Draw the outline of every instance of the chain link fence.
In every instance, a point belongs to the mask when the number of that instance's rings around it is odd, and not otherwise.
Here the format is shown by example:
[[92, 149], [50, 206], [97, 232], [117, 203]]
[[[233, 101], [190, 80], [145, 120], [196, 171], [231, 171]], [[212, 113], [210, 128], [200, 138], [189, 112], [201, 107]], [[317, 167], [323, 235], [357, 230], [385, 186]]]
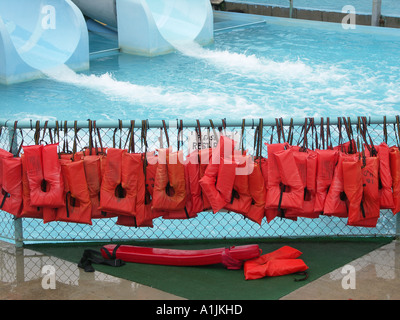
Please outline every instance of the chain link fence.
[[[10, 150], [14, 153], [23, 152], [21, 145], [59, 143], [59, 152], [70, 152], [79, 151], [89, 146], [127, 148], [131, 144], [134, 152], [154, 151], [167, 146], [167, 141], [174, 150], [181, 149], [186, 156], [197, 144], [204, 148], [215, 145], [219, 134], [225, 134], [235, 139], [239, 148], [244, 148], [251, 156], [256, 154], [256, 138], [261, 137], [262, 141], [261, 156], [267, 157], [267, 149], [264, 143], [290, 142], [294, 145], [306, 143], [311, 149], [326, 149], [330, 144], [334, 146], [354, 138], [360, 146], [364, 143], [360, 128], [363, 121], [374, 144], [385, 142], [390, 146], [399, 144], [399, 117], [378, 119], [365, 118], [275, 119], [250, 119], [235, 121], [222, 120], [183, 121], [179, 120], [167, 121], [76, 121], [26, 122], [0, 121], [0, 148]], [[94, 219], [91, 225], [54, 221], [44, 224], [41, 219], [22, 218], [16, 219], [8, 213], [0, 211], [0, 238], [21, 243], [71, 241], [106, 241], [136, 239], [209, 239], [242, 238], [348, 236], [395, 236], [397, 232], [397, 217], [390, 210], [381, 210], [381, 216], [375, 228], [352, 227], [347, 225], [347, 219], [321, 215], [317, 218], [299, 218], [295, 221], [277, 217], [268, 224], [264, 218], [261, 226], [233, 212], [203, 212], [195, 218], [182, 220], [157, 218], [153, 221], [154, 227], [127, 227], [116, 224], [116, 218]]]

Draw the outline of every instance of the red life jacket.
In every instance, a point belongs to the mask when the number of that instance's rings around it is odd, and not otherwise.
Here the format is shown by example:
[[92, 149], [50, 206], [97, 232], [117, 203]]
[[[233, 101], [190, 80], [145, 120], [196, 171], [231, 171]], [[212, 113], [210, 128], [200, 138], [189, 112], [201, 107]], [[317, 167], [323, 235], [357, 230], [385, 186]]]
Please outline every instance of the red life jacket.
[[285, 148], [289, 145], [285, 143], [281, 144], [270, 144], [264, 143], [267, 147], [267, 151], [268, 157], [262, 164], [264, 180], [265, 180], [266, 190], [265, 213], [268, 223], [274, 219], [278, 214], [283, 214], [272, 205], [276, 202], [277, 194], [278, 192], [280, 197], [281, 187], [280, 189], [281, 179], [278, 167], [275, 158], [275, 153], [279, 151], [285, 150]]
[[363, 165], [363, 160], [361, 159], [357, 161], [343, 161], [344, 189], [349, 200], [348, 219], [347, 224], [352, 226], [375, 227], [380, 214], [379, 201], [378, 180], [379, 160], [375, 157], [365, 158], [365, 165]]
[[266, 207], [270, 209], [276, 209], [273, 216], [268, 216], [269, 212], [267, 210], [267, 220], [269, 221], [276, 217], [278, 213], [285, 209], [291, 209], [302, 208], [304, 203], [304, 190], [303, 183], [300, 176], [293, 153], [292, 149], [283, 150], [288, 144], [278, 144], [276, 145], [268, 145], [268, 181]]
[[391, 146], [389, 155], [390, 157], [390, 164], [392, 179], [392, 187], [393, 193], [394, 207], [392, 210], [393, 214], [397, 214], [400, 210], [400, 150], [396, 147], [392, 147]]
[[59, 144], [50, 144], [45, 146], [41, 145], [25, 146], [23, 149], [25, 156], [27, 175], [29, 181], [29, 185], [31, 204], [33, 206], [52, 208], [57, 208], [65, 206], [64, 191], [64, 183], [61, 171], [61, 165], [59, 160], [57, 148]]
[[268, 168], [269, 168], [268, 162], [269, 164], [269, 162], [268, 158], [261, 158], [261, 165], [260, 163], [261, 171], [263, 176], [265, 189], [265, 199], [264, 204], [265, 202], [264, 209], [264, 214], [266, 218], [268, 223], [274, 218], [277, 216], [277, 210], [275, 209], [271, 209], [267, 207], [267, 200], [268, 192], [269, 180], [268, 178], [270, 173]]
[[[390, 155], [389, 157], [390, 150], [389, 146], [384, 142], [379, 145], [373, 147], [377, 152], [379, 159], [379, 173], [380, 183], [379, 187], [380, 199], [380, 209], [394, 209], [394, 203], [392, 189], [392, 178], [390, 166]], [[366, 146], [365, 150], [365, 154], [367, 157], [371, 155], [369, 150]]]
[[25, 155], [23, 154], [21, 155], [22, 169], [22, 185], [23, 189], [22, 193], [23, 199], [23, 204], [22, 211], [20, 215], [21, 217], [32, 218], [43, 219], [43, 209], [40, 207], [31, 205], [30, 195], [29, 182], [27, 175], [26, 166]]
[[203, 192], [199, 180], [203, 177], [208, 164], [212, 162], [212, 148], [207, 148], [193, 151], [192, 153], [188, 155], [186, 160], [185, 167], [185, 172], [187, 195], [187, 203], [186, 208], [190, 215], [199, 213], [203, 211], [210, 210], [211, 208], [210, 204], [206, 196]]
[[[131, 227], [153, 227], [153, 220], [157, 218], [168, 214], [168, 212], [163, 210], [152, 209], [154, 189], [155, 183], [155, 177], [158, 165], [158, 157], [152, 152], [146, 153], [146, 162], [144, 178], [144, 191], [139, 184], [138, 195], [138, 199], [136, 203], [136, 216], [129, 216], [119, 215], [116, 224]], [[144, 193], [144, 202], [143, 199], [143, 191]], [[142, 204], [144, 203], [144, 209]]]
[[201, 212], [202, 208], [203, 208], [203, 204], [201, 196], [201, 188], [199, 182], [198, 184], [199, 178], [199, 173], [198, 154], [197, 150], [187, 156], [187, 161], [185, 164], [186, 196], [187, 194], [186, 207], [189, 212], [197, 212], [195, 213]]
[[86, 148], [84, 149], [80, 152], [74, 153], [77, 154], [81, 154], [80, 158], [86, 157], [89, 156], [105, 156], [107, 153], [107, 149], [109, 148], [104, 148], [96, 147], [98, 148], [91, 147], [93, 148]]
[[101, 187], [100, 196], [100, 210], [120, 215], [134, 216], [138, 183], [137, 172], [142, 169], [138, 160], [142, 156], [137, 154], [127, 153], [127, 150], [111, 148], [107, 152], [107, 162]]
[[[249, 211], [252, 203], [252, 199], [249, 188], [249, 178], [248, 169], [247, 167], [248, 163], [245, 158], [243, 162], [235, 158], [237, 165], [235, 172], [235, 176], [233, 188], [231, 194], [232, 194], [231, 201], [224, 206], [226, 210], [235, 212], [244, 215], [246, 215]], [[247, 172], [240, 172], [237, 170], [244, 170]], [[250, 156], [245, 156], [248, 160]], [[224, 170], [225, 166], [221, 169]]]
[[[231, 139], [221, 135], [218, 145], [212, 155], [212, 161], [208, 165], [203, 177], [201, 178], [199, 182], [203, 191], [210, 203], [210, 204], [214, 214], [226, 206], [231, 200], [236, 171], [236, 163], [232, 160], [232, 156], [234, 148], [234, 141]], [[231, 154], [225, 154], [225, 148], [231, 152]]]
[[281, 177], [282, 184], [289, 187], [289, 191], [284, 191], [283, 194], [281, 204], [282, 208], [301, 208], [304, 203], [304, 189], [303, 182], [300, 176], [298, 168], [295, 160], [294, 153], [291, 149], [287, 149], [289, 150], [282, 151], [275, 154], [279, 170]]
[[2, 176], [3, 174], [2, 182], [0, 210], [5, 211], [15, 216], [15, 217], [19, 217], [21, 213], [23, 200], [22, 190], [22, 167], [21, 158], [17, 157], [13, 158], [8, 158], [8, 157], [0, 160], [2, 163]]
[[324, 215], [340, 217], [344, 218], [348, 216], [348, 200], [346, 195], [344, 191], [343, 163], [345, 161], [356, 161], [359, 155], [353, 154], [346, 154], [342, 152], [339, 152], [338, 157], [338, 163], [335, 168], [334, 174], [328, 193], [325, 200], [324, 207]]
[[244, 274], [246, 280], [250, 280], [259, 279], [267, 276], [272, 277], [307, 271], [308, 267], [302, 259], [296, 259], [303, 253], [296, 249], [288, 246], [285, 246], [270, 253], [262, 255], [257, 258], [245, 261], [244, 266]]
[[13, 154], [3, 149], [0, 149], [0, 188], [2, 188], [3, 174], [2, 163], [2, 159], [9, 158], [13, 158], [14, 156]]
[[[201, 181], [200, 180], [205, 174], [207, 167], [212, 161], [212, 156], [213, 151], [218, 150], [215, 148], [208, 148], [204, 149], [200, 149], [199, 152], [199, 157], [200, 161], [199, 166], [199, 182]], [[209, 200], [204, 192], [202, 192], [203, 208], [205, 210], [212, 210], [211, 205]]]
[[292, 147], [295, 160], [303, 185], [303, 198], [304, 202], [302, 207], [293, 209], [288, 209], [285, 213], [285, 217], [295, 217], [316, 218], [320, 215], [314, 212], [314, 208], [316, 195], [316, 182], [317, 160], [317, 155], [314, 151], [310, 150], [300, 151], [300, 149], [294, 148]]
[[379, 182], [379, 157], [366, 157], [365, 161], [366, 161], [365, 165], [362, 167], [363, 183], [363, 205], [366, 217], [358, 225], [369, 227], [376, 227], [377, 222], [380, 216], [380, 205]]
[[107, 151], [107, 159], [101, 183], [100, 196], [100, 205], [99, 210], [110, 213], [117, 214], [119, 213], [119, 202], [123, 202], [124, 206], [122, 210], [127, 214], [131, 213], [133, 207], [130, 203], [131, 197], [127, 201], [124, 196], [124, 191], [122, 187], [122, 154], [128, 151], [124, 149], [118, 149], [112, 148]]
[[131, 216], [119, 215], [116, 224], [121, 225], [133, 227], [153, 227], [153, 220], [154, 218], [150, 206], [146, 204], [146, 185], [144, 169], [144, 154], [142, 154], [139, 160], [142, 169], [137, 171], [138, 186], [137, 191], [137, 197], [135, 207], [135, 215]]
[[347, 198], [349, 202], [348, 213], [348, 222], [353, 223], [353, 221], [358, 221], [362, 218], [361, 209], [360, 207], [362, 202], [363, 194], [363, 181], [362, 177], [361, 168], [362, 164], [360, 160], [354, 161], [344, 161], [342, 164], [343, 170], [343, 174], [344, 190], [346, 194]]
[[87, 224], [91, 225], [92, 223], [91, 219], [92, 213], [92, 205], [85, 174], [84, 164], [83, 160], [72, 161], [68, 160], [61, 161], [61, 166], [65, 184], [65, 207], [59, 208], [58, 207], [55, 220], [60, 221]]
[[325, 200], [334, 175], [334, 170], [336, 166], [338, 158], [338, 150], [316, 150], [318, 155], [317, 162], [317, 187], [315, 204], [314, 211], [316, 213], [323, 213]]
[[186, 209], [186, 190], [185, 169], [183, 161], [183, 151], [171, 152], [170, 149], [158, 149], [158, 157], [159, 161], [155, 177], [154, 191], [153, 196], [152, 209], [164, 211], [167, 212], [163, 216], [164, 219], [185, 219], [195, 217], [196, 214], [190, 217]]
[[[189, 214], [196, 214], [209, 209], [209, 203], [202, 191], [201, 187], [199, 182], [203, 175], [205, 170], [201, 171], [202, 164], [201, 166], [200, 160], [201, 150], [197, 150], [189, 154], [185, 166], [185, 172], [187, 199], [187, 203], [186, 207]], [[210, 152], [209, 157], [209, 161], [211, 157], [211, 149], [204, 149]], [[207, 201], [208, 204], [204, 203]]]
[[91, 218], [94, 219], [109, 218], [117, 215], [110, 213], [100, 210], [100, 195], [102, 179], [103, 179], [105, 165], [107, 160], [106, 156], [102, 155], [84, 155], [83, 160], [84, 167], [85, 171], [86, 180], [92, 206], [92, 213]]
[[[43, 215], [43, 223], [47, 223], [58, 220], [57, 219], [57, 212], [58, 208], [43, 207], [41, 208]], [[46, 190], [48, 191], [49, 190], [49, 186], [46, 186]], [[62, 208], [61, 206], [60, 208]]]
[[333, 150], [347, 154], [353, 154], [357, 152], [357, 147], [356, 143], [354, 139], [351, 139], [351, 140], [347, 142], [334, 147], [333, 146]]
[[248, 178], [249, 187], [249, 191], [252, 201], [250, 208], [247, 213], [244, 213], [244, 216], [260, 225], [265, 215], [265, 208], [266, 190], [264, 178], [261, 167], [262, 167], [262, 159], [256, 159], [253, 165], [253, 169]]
[[138, 182], [139, 180], [138, 187], [137, 198], [135, 212], [136, 210], [135, 220], [136, 218], [136, 227], [153, 227], [153, 220], [155, 217], [151, 209], [151, 205], [146, 203], [146, 178], [144, 168], [145, 154], [142, 154], [140, 161], [140, 165], [142, 169], [138, 171]]
[[146, 154], [146, 165], [145, 176], [146, 186], [145, 203], [147, 212], [151, 212], [153, 219], [167, 215], [167, 211], [153, 209], [153, 199], [155, 183], [155, 179], [158, 165], [158, 156], [152, 152]]
[[[10, 194], [5, 188], [4, 183], [8, 184], [10, 185], [6, 188], [9, 189], [14, 189], [12, 185], [13, 184], [12, 180], [7, 182], [7, 176], [8, 174], [6, 166], [3, 164], [3, 160], [9, 159], [13, 159], [14, 155], [11, 153], [3, 149], [0, 149], [0, 188], [1, 192], [0, 205], [0, 210], [4, 210], [4, 211], [8, 212], [5, 207], [5, 204], [7, 200], [7, 198], [10, 198]], [[4, 169], [3, 171], [3, 167], [5, 167]], [[7, 209], [10, 210], [11, 208]], [[19, 211], [18, 216], [20, 213]]]
[[57, 221], [57, 212], [58, 208], [54, 208], [44, 207], [42, 208], [43, 216], [43, 223], [49, 223], [47, 222]]

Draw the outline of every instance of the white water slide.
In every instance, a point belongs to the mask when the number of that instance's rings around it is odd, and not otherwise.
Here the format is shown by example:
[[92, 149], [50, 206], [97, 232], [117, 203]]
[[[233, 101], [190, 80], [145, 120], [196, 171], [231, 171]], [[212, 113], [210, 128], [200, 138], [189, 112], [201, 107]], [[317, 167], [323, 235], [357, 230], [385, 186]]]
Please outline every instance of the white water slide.
[[81, 10], [83, 14], [118, 30], [118, 35], [120, 48], [124, 52], [149, 56], [163, 54], [172, 51], [175, 43], [192, 41], [204, 45], [209, 44], [213, 38], [213, 21], [212, 8], [209, 0], [72, 0]]
[[203, 45], [213, 42], [213, 16], [210, 0], [11, 0], [0, 0], [0, 84], [10, 84], [40, 78], [47, 69], [65, 65], [76, 71], [89, 69], [89, 50], [87, 26], [83, 15], [100, 22], [117, 31], [121, 51], [131, 54], [150, 56], [165, 54], [174, 50], [176, 44], [184, 42], [193, 42]]

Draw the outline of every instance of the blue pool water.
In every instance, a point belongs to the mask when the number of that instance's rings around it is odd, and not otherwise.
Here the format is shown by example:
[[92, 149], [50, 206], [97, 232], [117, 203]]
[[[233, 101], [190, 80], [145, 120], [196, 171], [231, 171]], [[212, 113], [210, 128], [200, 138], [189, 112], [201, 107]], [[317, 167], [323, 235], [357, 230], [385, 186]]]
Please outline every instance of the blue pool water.
[[[329, 0], [293, 0], [293, 6], [296, 8], [308, 9], [326, 11], [341, 12], [343, 7], [349, 5], [353, 6], [357, 14], [371, 14], [372, 10], [372, 0], [337, 0], [333, 1]], [[400, 16], [400, 1], [396, 0], [382, 0], [382, 4], [381, 11], [383, 15], [388, 16]], [[290, 0], [228, 0], [231, 2], [264, 4], [265, 5], [284, 7], [290, 7]]]
[[[9, 86], [0, 86], [2, 117], [12, 119], [56, 119], [60, 120], [115, 119], [116, 115], [121, 119], [192, 119], [260, 117], [275, 117], [393, 115], [398, 113], [400, 100], [400, 63], [398, 57], [400, 46], [400, 30], [385, 28], [358, 27], [354, 30], [343, 30], [339, 24], [282, 19], [265, 18], [265, 23], [222, 31], [216, 31], [214, 44], [204, 48], [191, 43], [177, 44], [177, 53], [151, 58], [118, 54], [91, 59], [91, 70], [78, 74], [64, 67], [51, 73], [50, 78]], [[91, 50], [109, 49], [117, 45], [116, 39], [108, 39], [91, 34]]]

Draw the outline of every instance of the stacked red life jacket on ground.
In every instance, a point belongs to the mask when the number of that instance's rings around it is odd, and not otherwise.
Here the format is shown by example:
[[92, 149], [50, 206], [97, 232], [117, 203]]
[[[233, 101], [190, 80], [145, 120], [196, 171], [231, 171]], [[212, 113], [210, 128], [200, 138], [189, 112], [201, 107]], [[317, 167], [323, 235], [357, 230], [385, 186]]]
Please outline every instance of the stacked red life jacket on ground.
[[302, 272], [304, 272], [309, 268], [302, 259], [298, 259], [302, 253], [298, 250], [289, 246], [284, 246], [272, 252], [260, 256], [254, 259], [248, 260], [244, 264], [244, 272], [246, 280], [253, 280], [268, 277], [273, 277]]

